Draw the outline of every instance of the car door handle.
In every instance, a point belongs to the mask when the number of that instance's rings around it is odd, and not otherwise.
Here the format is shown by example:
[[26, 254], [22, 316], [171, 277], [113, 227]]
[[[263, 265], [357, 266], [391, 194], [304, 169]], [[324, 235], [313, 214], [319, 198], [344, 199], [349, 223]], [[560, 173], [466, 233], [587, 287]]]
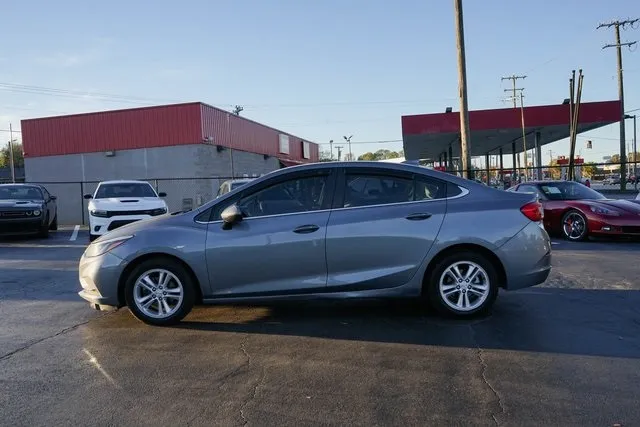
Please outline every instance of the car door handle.
[[414, 221], [420, 220], [424, 220], [429, 218], [433, 215], [429, 213], [415, 213], [407, 216], [406, 215], [406, 219]]
[[303, 234], [312, 233], [318, 230], [320, 227], [316, 225], [302, 225], [304, 226], [300, 226], [292, 231], [299, 234]]

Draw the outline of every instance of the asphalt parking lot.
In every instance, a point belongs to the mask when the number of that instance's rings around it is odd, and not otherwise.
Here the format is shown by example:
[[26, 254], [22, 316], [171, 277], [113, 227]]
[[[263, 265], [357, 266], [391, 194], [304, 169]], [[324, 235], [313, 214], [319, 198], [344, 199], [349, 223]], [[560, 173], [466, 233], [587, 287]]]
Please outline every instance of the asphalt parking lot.
[[402, 302], [287, 304], [264, 306], [213, 306], [197, 308], [178, 328], [151, 328], [135, 320], [126, 309], [108, 313], [95, 312], [78, 297], [77, 262], [89, 238], [82, 230], [73, 241], [71, 230], [53, 233], [49, 239], [0, 240], [0, 425], [261, 425], [570, 425], [583, 426], [640, 425], [640, 242], [555, 242], [552, 275], [545, 285], [501, 295], [491, 316], [471, 321], [447, 320], [428, 313], [419, 304]]

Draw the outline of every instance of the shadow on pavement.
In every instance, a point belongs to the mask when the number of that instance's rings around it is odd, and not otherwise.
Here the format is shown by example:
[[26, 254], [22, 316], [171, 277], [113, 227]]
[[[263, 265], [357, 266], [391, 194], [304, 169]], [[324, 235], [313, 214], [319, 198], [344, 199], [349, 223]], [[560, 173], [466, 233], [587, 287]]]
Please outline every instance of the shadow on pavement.
[[360, 302], [273, 304], [260, 306], [206, 307], [198, 308], [175, 328], [199, 331], [302, 336], [328, 339], [351, 340], [434, 346], [475, 347], [499, 350], [558, 353], [577, 355], [631, 358], [640, 358], [640, 291], [589, 290], [534, 288], [526, 291], [500, 295], [492, 315], [480, 319], [466, 320], [447, 319], [427, 312], [420, 302]]

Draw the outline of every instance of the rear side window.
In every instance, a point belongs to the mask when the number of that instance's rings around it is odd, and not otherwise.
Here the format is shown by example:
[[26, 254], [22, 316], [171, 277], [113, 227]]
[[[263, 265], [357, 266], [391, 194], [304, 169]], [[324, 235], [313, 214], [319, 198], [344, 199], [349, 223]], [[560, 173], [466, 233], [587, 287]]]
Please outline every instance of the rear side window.
[[413, 179], [382, 175], [354, 174], [347, 174], [346, 179], [346, 186], [343, 207], [355, 207], [399, 203], [413, 201]]
[[[436, 199], [441, 199], [447, 197], [452, 197], [448, 193], [447, 183], [442, 181], [425, 177], [417, 177], [415, 180], [415, 200], [420, 201]], [[451, 184], [448, 185], [458, 188]]]

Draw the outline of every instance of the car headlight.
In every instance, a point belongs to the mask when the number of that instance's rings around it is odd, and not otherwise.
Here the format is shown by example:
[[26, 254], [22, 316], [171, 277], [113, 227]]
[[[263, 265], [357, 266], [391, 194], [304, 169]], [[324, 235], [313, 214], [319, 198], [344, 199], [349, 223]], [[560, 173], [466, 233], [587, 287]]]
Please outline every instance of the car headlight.
[[41, 211], [39, 210], [35, 210], [32, 212], [34, 216], [39, 216], [41, 213]]
[[110, 251], [123, 244], [127, 241], [133, 237], [133, 235], [126, 236], [122, 236], [108, 239], [101, 241], [96, 241], [90, 244], [85, 251], [84, 256], [87, 257], [94, 257], [102, 255]]
[[104, 217], [104, 218], [108, 217], [108, 212], [105, 210], [92, 209], [90, 212], [91, 215], [97, 217]]
[[591, 206], [590, 208], [592, 212], [596, 213], [597, 214], [611, 216], [620, 216], [619, 212], [602, 207], [596, 206]]

